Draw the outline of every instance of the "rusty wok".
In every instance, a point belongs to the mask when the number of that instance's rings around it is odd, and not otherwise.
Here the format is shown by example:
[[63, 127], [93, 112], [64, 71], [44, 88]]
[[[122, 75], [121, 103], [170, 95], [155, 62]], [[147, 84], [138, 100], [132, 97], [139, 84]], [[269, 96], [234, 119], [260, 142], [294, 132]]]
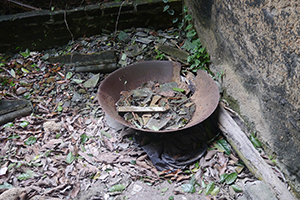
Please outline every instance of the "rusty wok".
[[211, 115], [217, 107], [219, 100], [219, 90], [213, 79], [204, 70], [199, 70], [194, 80], [196, 88], [194, 93], [190, 99], [195, 103], [196, 107], [195, 111], [190, 121], [184, 127], [174, 130], [162, 130], [156, 131], [144, 129], [140, 129], [134, 126], [129, 122], [125, 121], [123, 117], [119, 115], [116, 109], [116, 103], [120, 98], [120, 91], [135, 89], [145, 82], [152, 81], [156, 81], [163, 83], [171, 82], [180, 79], [180, 71], [181, 67], [179, 63], [168, 61], [146, 61], [144, 62], [136, 63], [117, 70], [110, 74], [101, 84], [98, 90], [97, 97], [99, 103], [106, 115], [108, 115], [118, 122], [124, 125], [140, 131], [163, 133], [166, 132], [172, 132], [182, 130], [198, 124], [203, 121]]

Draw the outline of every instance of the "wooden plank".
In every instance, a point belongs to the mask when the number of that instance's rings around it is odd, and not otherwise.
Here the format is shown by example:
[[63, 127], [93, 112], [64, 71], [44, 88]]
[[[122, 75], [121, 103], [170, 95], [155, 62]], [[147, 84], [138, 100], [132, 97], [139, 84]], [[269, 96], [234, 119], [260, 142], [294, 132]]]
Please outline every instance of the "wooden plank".
[[265, 162], [246, 135], [231, 117], [224, 108], [220, 104], [219, 115], [219, 127], [223, 132], [228, 141], [251, 172], [259, 179], [265, 182], [273, 192], [279, 199], [286, 199], [293, 200], [296, 198], [288, 190], [286, 185], [279, 179], [273, 171], [271, 167]]
[[117, 111], [120, 112], [163, 112], [167, 110], [165, 107], [147, 107], [131, 106], [119, 106], [121, 107], [117, 107]]

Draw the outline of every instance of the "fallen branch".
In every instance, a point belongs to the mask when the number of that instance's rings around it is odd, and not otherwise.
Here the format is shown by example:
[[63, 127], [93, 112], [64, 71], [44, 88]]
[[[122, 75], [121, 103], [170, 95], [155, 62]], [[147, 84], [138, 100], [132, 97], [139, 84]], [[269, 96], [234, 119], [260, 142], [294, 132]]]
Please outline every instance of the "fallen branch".
[[273, 171], [271, 167], [265, 162], [258, 152], [254, 147], [244, 132], [240, 128], [223, 107], [219, 106], [220, 107], [219, 112], [219, 127], [233, 148], [237, 153], [242, 160], [250, 171], [259, 179], [265, 182], [274, 193], [280, 199], [285, 199], [294, 200], [295, 198], [288, 190], [286, 186], [276, 175]]
[[13, 6], [18, 7], [24, 10], [29, 11], [41, 10], [42, 9], [38, 8], [28, 5], [25, 4], [14, 0], [6, 0], [13, 5]]

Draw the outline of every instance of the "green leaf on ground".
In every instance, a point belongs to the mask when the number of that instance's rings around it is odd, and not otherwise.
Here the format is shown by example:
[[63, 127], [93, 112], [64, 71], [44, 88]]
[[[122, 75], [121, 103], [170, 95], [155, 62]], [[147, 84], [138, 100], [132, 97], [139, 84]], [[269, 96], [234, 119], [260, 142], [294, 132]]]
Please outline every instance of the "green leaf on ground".
[[122, 184], [117, 184], [115, 185], [110, 188], [109, 187], [109, 192], [113, 192], [122, 191], [127, 187]]
[[219, 187], [215, 187], [211, 192], [211, 195], [214, 196], [215, 196], [219, 193], [220, 189]]
[[103, 130], [100, 130], [101, 134], [109, 138], [112, 138], [111, 134]]
[[165, 192], [170, 188], [166, 187], [162, 189], [161, 192]]
[[73, 155], [71, 151], [70, 151], [67, 156], [66, 158], [66, 162], [69, 164], [70, 164], [75, 160], [75, 156]]
[[228, 175], [225, 180], [225, 183], [229, 185], [233, 183], [237, 178], [238, 174], [235, 172], [229, 174]]
[[260, 141], [252, 134], [248, 137], [250, 137], [250, 140], [255, 148], [261, 148], [262, 147]]
[[70, 79], [72, 76], [73, 75], [72, 72], [67, 72], [66, 77], [66, 79]]
[[12, 77], [16, 78], [16, 75], [14, 70], [12, 68], [10, 71], [11, 76], [14, 76]]
[[36, 143], [37, 139], [36, 137], [32, 136], [30, 137], [25, 141], [25, 145], [30, 145]]
[[167, 199], [171, 200], [174, 200], [174, 196], [171, 196]]
[[13, 127], [15, 125], [11, 122], [8, 123], [3, 126], [5, 128], [9, 127]]
[[63, 110], [63, 107], [60, 105], [57, 106], [57, 111], [60, 112]]
[[184, 184], [180, 187], [182, 187], [183, 192], [191, 193], [195, 193], [196, 189], [195, 189], [194, 185], [188, 184]]
[[17, 177], [19, 180], [26, 180], [32, 177], [29, 175], [30, 174], [24, 173], [20, 175]]
[[3, 189], [9, 189], [13, 188], [13, 185], [10, 184], [6, 182], [1, 185], [0, 186], [1, 191]]
[[21, 70], [21, 71], [25, 73], [29, 73], [30, 72], [26, 69], [22, 67]]
[[21, 55], [25, 58], [27, 58], [30, 54], [30, 50], [27, 48], [24, 52], [20, 52]]
[[123, 31], [121, 31], [118, 36], [119, 40], [124, 41], [127, 39], [129, 35], [125, 32]]
[[185, 90], [180, 88], [174, 87], [171, 89], [177, 92], [184, 92]]
[[31, 170], [27, 170], [26, 173], [24, 173], [18, 176], [17, 178], [20, 180], [26, 180], [35, 176], [36, 174]]
[[239, 186], [235, 185], [231, 185], [232, 189], [236, 192], [238, 193], [243, 191]]
[[24, 122], [20, 123], [20, 125], [23, 129], [24, 128], [29, 125], [29, 122], [27, 121], [22, 121]]
[[221, 139], [217, 141], [217, 143], [221, 149], [223, 149], [224, 150], [226, 155], [230, 155], [230, 147], [226, 140], [225, 139]]
[[82, 83], [84, 81], [80, 79], [73, 79], [71, 80], [78, 84]]
[[215, 183], [214, 182], [210, 182], [207, 186], [205, 191], [205, 195], [207, 195], [212, 194], [210, 193], [214, 190], [215, 186]]
[[86, 134], [82, 134], [81, 137], [81, 143], [84, 144], [89, 140], [89, 138]]
[[201, 186], [202, 188], [206, 188], [207, 185], [206, 184], [204, 180], [201, 180]]
[[196, 180], [195, 176], [191, 176], [193, 177], [189, 180], [189, 184], [194, 185], [196, 184]]
[[11, 135], [6, 139], [19, 139], [21, 137], [18, 135]]
[[229, 174], [225, 173], [223, 173], [220, 177], [220, 183], [224, 183]]

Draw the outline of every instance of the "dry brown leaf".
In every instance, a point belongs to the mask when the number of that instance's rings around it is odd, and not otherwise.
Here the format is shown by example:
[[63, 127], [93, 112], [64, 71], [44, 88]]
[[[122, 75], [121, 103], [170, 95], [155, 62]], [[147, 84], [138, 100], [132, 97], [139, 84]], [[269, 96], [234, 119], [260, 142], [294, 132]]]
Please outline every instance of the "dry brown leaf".
[[143, 155], [137, 158], [137, 161], [141, 161], [146, 159], [148, 156], [146, 153], [145, 155]]
[[227, 163], [227, 160], [229, 159], [226, 158], [224, 153], [219, 152], [217, 153], [218, 155], [218, 159], [219, 157], [218, 162], [221, 167], [222, 166]]
[[111, 151], [115, 150], [114, 149], [113, 145], [111, 141], [105, 137], [102, 137], [103, 140], [106, 147]]
[[142, 161], [136, 160], [136, 165], [140, 166], [146, 169], [150, 169], [153, 168], [146, 163], [147, 162]]
[[70, 195], [72, 198], [75, 198], [78, 194], [80, 190], [80, 184], [77, 182], [74, 186], [73, 184], [73, 188]]
[[115, 153], [109, 152], [101, 152], [98, 157], [93, 157], [94, 160], [98, 162], [110, 164], [112, 164], [116, 163], [117, 159], [121, 156], [120, 155]]
[[185, 180], [189, 180], [190, 178], [190, 176], [180, 176], [175, 180], [178, 182]]
[[214, 155], [219, 151], [216, 150], [209, 150], [211, 151], [207, 151], [207, 153], [205, 157], [205, 159], [206, 161], [212, 159]]
[[42, 151], [47, 149], [51, 149], [51, 150], [55, 148], [57, 145], [62, 143], [64, 141], [61, 139], [53, 139], [49, 140], [46, 144], [44, 144], [41, 148]]

